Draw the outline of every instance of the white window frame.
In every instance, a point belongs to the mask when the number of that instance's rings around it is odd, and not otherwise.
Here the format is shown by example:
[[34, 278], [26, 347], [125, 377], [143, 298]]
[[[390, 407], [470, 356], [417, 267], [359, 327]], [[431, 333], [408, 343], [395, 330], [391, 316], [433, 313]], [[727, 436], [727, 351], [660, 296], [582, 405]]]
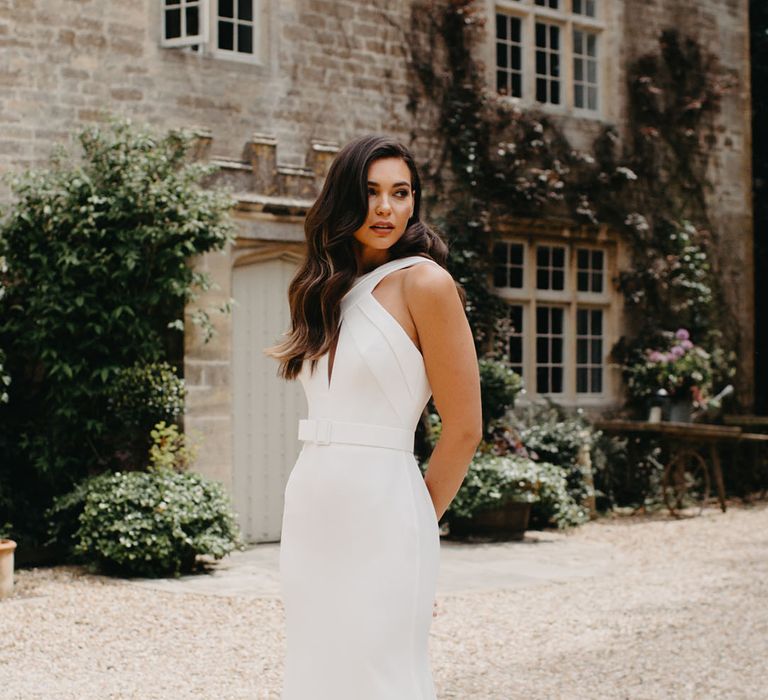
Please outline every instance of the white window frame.
[[[260, 65], [265, 64], [267, 53], [269, 0], [252, 0], [253, 53], [244, 53], [233, 50], [218, 48], [219, 0], [199, 0], [200, 10], [200, 33], [195, 36], [166, 39], [166, 9], [165, 0], [160, 0], [161, 22], [161, 47], [182, 48], [197, 55], [244, 63]], [[233, 5], [237, 7], [237, 0], [233, 0]], [[190, 0], [179, 0], [184, 4]]]
[[[610, 349], [618, 339], [618, 314], [620, 309], [619, 296], [610, 280], [614, 277], [618, 251], [612, 241], [598, 242], [576, 238], [536, 235], [510, 234], [497, 237], [496, 243], [523, 244], [524, 255], [523, 288], [495, 287], [492, 274], [492, 290], [511, 306], [521, 306], [523, 323], [522, 342], [522, 363], [526, 394], [522, 402], [537, 400], [545, 396], [565, 406], [601, 407], [617, 403], [620, 385], [614, 374], [609, 358]], [[563, 326], [564, 341], [563, 346], [564, 361], [563, 392], [559, 393], [538, 394], [536, 383], [536, 342], [537, 338], [536, 309], [538, 305], [564, 307]], [[577, 313], [579, 309], [599, 309], [603, 311], [602, 324], [602, 392], [577, 393]], [[565, 290], [537, 290], [537, 250], [538, 246], [565, 247]], [[577, 249], [600, 250], [603, 254], [603, 292], [578, 292], [577, 287]]]
[[[572, 115], [590, 119], [605, 120], [605, 96], [608, 74], [606, 45], [607, 5], [611, 0], [598, 0], [596, 17], [572, 13], [572, 0], [560, 0], [561, 8], [556, 10], [536, 5], [534, 0], [485, 0], [488, 22], [486, 59], [487, 81], [497, 99], [508, 101], [524, 106], [533, 107], [554, 114]], [[518, 17], [521, 21], [522, 55], [522, 98], [497, 93], [496, 70], [496, 12]], [[538, 102], [536, 98], [536, 63], [535, 26], [537, 21], [560, 27], [560, 103]], [[597, 110], [575, 106], [573, 33], [575, 29], [596, 35], [597, 74]]]
[[[171, 48], [183, 47], [203, 43], [207, 40], [208, 33], [209, 0], [176, 0], [172, 6], [168, 7], [165, 0], [160, 0], [161, 6], [161, 46]], [[171, 38], [171, 39], [166, 38], [166, 27], [167, 11], [175, 9], [177, 4], [181, 12], [182, 33], [180, 37]], [[189, 5], [197, 5], [199, 13], [199, 31], [197, 35], [191, 35], [185, 34], [183, 30], [186, 22], [184, 10]]]

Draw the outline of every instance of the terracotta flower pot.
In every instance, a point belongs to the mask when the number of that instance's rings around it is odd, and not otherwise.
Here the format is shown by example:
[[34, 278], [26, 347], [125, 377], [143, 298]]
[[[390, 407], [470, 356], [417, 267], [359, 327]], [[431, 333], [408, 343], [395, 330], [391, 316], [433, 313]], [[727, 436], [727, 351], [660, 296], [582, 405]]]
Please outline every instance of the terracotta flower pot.
[[0, 598], [6, 597], [11, 595], [13, 590], [14, 554], [17, 544], [15, 541], [8, 539], [0, 539]]

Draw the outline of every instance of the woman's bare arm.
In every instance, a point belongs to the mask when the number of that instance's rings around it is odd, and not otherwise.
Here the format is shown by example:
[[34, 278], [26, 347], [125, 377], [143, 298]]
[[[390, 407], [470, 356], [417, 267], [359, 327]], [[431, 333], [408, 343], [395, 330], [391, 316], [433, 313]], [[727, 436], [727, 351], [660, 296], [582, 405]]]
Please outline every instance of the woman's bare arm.
[[416, 328], [429, 382], [432, 389], [434, 402], [442, 421], [441, 436], [431, 456], [425, 478], [438, 519], [444, 514], [460, 487], [483, 434], [483, 430], [478, 363], [472, 333], [458, 292], [451, 276], [447, 271], [434, 265], [422, 264], [409, 269], [404, 281], [404, 296]]

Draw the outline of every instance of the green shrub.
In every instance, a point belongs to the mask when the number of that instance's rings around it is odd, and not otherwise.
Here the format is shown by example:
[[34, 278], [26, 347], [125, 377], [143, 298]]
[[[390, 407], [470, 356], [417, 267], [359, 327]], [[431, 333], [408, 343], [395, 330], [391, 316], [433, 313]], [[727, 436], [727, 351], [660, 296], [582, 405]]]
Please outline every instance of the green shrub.
[[575, 500], [569, 487], [567, 477], [563, 470], [560, 466], [544, 462], [535, 462], [538, 473], [539, 485], [539, 499], [532, 507], [529, 526], [532, 530], [552, 526], [562, 529], [582, 524], [589, 520], [589, 512], [579, 501]]
[[479, 369], [481, 389], [481, 398], [483, 417], [486, 423], [504, 416], [507, 411], [514, 406], [515, 398], [522, 388], [522, 378], [512, 370], [506, 361], [490, 358], [480, 358], [479, 363]]
[[[0, 268], [0, 346], [6, 354], [1, 375], [12, 377], [8, 403], [0, 403], [0, 483], [13, 493], [14, 506], [9, 516], [16, 526], [32, 531], [54, 496], [66, 492], [89, 473], [119, 468], [123, 425], [115, 420], [107, 402], [107, 392], [124, 367], [167, 360], [178, 363], [182, 354], [185, 309], [191, 309], [190, 320], [203, 328], [207, 339], [212, 328], [207, 311], [194, 303], [212, 284], [207, 274], [190, 263], [196, 256], [226, 247], [236, 230], [229, 214], [233, 201], [229, 193], [200, 184], [218, 169], [216, 165], [190, 162], [196, 136], [188, 131], [174, 131], [158, 136], [126, 119], [85, 129], [78, 135], [83, 154], [56, 153], [49, 168], [7, 175], [14, 200], [0, 220], [0, 254], [6, 263]], [[139, 432], [145, 438], [154, 420]], [[227, 303], [215, 310], [228, 313]]]
[[176, 425], [166, 426], [165, 422], [161, 421], [154, 426], [150, 433], [152, 441], [149, 453], [150, 465], [156, 468], [166, 467], [179, 471], [187, 470], [195, 460], [199, 444], [191, 442], [187, 433], [180, 433]]
[[137, 363], [130, 367], [118, 369], [106, 393], [108, 405], [117, 421], [131, 428], [146, 431], [160, 421], [174, 422], [183, 412], [186, 392], [183, 379], [177, 376], [175, 368], [166, 361], [151, 363]]
[[[78, 518], [79, 526], [73, 537], [73, 553], [98, 571], [111, 574], [149, 577], [178, 576], [194, 569], [197, 554], [207, 554], [219, 559], [241, 545], [238, 527], [227, 496], [221, 484], [207, 479], [196, 473], [151, 468], [145, 472], [121, 472], [90, 477], [81, 489], [65, 506], [75, 508], [82, 501], [82, 511]], [[59, 508], [65, 499], [59, 499]]]
[[477, 453], [470, 464], [465, 478], [448, 510], [449, 516], [470, 518], [480, 511], [499, 506], [509, 501], [528, 502], [534, 503], [538, 497], [538, 466], [532, 460], [514, 455], [499, 456], [486, 453]]
[[552, 464], [561, 468], [566, 477], [568, 490], [574, 501], [580, 503], [594, 494], [590, 482], [591, 475], [578, 457], [582, 446], [592, 450], [601, 433], [594, 430], [581, 409], [569, 413], [550, 401], [546, 404], [533, 404], [518, 410], [511, 416], [509, 425], [524, 447], [524, 453], [536, 460]]

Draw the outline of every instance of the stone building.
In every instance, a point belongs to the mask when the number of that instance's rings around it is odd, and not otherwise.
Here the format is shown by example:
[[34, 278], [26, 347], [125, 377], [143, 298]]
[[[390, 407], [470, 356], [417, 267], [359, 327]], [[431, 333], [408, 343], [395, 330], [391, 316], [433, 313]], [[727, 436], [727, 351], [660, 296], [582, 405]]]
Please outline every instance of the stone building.
[[[190, 393], [184, 425], [205, 435], [197, 470], [224, 483], [231, 492], [247, 538], [257, 542], [279, 538], [283, 486], [298, 450], [295, 425], [306, 409], [299, 385], [277, 380], [274, 362], [261, 354], [288, 325], [286, 288], [303, 253], [303, 218], [339, 145], [364, 132], [386, 132], [412, 145], [422, 163], [434, 153], [429, 109], [416, 122], [412, 115], [408, 35], [416, 3], [406, 0], [378, 3], [367, 0], [146, 0], [132, 4], [103, 0], [0, 0], [0, 173], [44, 163], [55, 143], [71, 143], [79, 127], [105, 119], [105, 109], [163, 129], [187, 125], [199, 131], [200, 156], [222, 165], [220, 179], [236, 189], [239, 236], [231, 248], [196, 261], [218, 285], [202, 303], [213, 305], [235, 298], [233, 314], [213, 316], [219, 335], [207, 345], [187, 323], [184, 370]], [[661, 29], [681, 26], [719, 56], [723, 68], [738, 79], [738, 89], [724, 96], [713, 154], [711, 203], [725, 255], [721, 268], [731, 312], [739, 323], [743, 405], [751, 405], [754, 302], [752, 267], [748, 2], [741, 0], [477, 0], [488, 19], [486, 38], [476, 49], [488, 68], [488, 85], [558, 118], [574, 145], [588, 145], [606, 122], [622, 131], [627, 118], [626, 66], [631, 59], [656, 48]], [[610, 280], [628, 259], [621, 241], [608, 230], [589, 240], [542, 223], [514, 229], [500, 247], [506, 278], [497, 284], [521, 330], [515, 345], [518, 365], [528, 384], [566, 404], [588, 405], [597, 410], [617, 404], [622, 388], [606, 354], [623, 330], [622, 304]], [[536, 266], [550, 280], [543, 291], [515, 281]], [[537, 356], [534, 319], [547, 327], [548, 356]], [[576, 356], [577, 341], [589, 351], [586, 360]]]

